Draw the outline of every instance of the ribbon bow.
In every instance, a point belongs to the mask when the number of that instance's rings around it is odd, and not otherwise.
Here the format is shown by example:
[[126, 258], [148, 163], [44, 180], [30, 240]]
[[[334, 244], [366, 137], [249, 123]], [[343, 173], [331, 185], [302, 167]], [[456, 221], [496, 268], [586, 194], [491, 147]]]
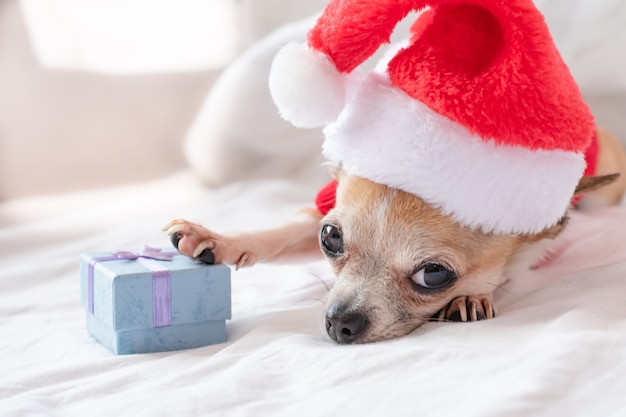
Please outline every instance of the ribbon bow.
[[164, 252], [159, 248], [154, 248], [144, 244], [144, 246], [138, 251], [120, 250], [112, 252], [118, 259], [122, 259], [135, 260], [139, 258], [145, 258], [166, 261], [171, 261], [173, 257], [178, 254], [175, 252]]

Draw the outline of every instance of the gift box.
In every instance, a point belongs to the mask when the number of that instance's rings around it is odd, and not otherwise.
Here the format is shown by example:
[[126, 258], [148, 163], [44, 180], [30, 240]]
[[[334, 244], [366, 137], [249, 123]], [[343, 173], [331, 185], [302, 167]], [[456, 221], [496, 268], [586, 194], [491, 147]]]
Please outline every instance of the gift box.
[[206, 265], [179, 254], [172, 249], [157, 249], [146, 247], [137, 251], [97, 252], [80, 254], [80, 282], [81, 300], [86, 309], [86, 321], [88, 332], [117, 355], [167, 351], [199, 347], [224, 342], [226, 338], [225, 320], [231, 318], [231, 302], [230, 269], [224, 265]]

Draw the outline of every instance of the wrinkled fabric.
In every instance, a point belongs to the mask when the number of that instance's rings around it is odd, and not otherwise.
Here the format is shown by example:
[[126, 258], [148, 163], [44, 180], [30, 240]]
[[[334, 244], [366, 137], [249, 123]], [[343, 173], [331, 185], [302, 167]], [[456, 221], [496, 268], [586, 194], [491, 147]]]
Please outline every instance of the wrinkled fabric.
[[590, 213], [573, 213], [570, 225], [556, 247], [557, 257], [540, 270], [522, 272], [496, 294], [497, 319], [474, 323], [431, 323], [400, 339], [367, 345], [339, 346], [329, 340], [323, 327], [324, 298], [335, 278], [325, 261], [296, 265], [261, 265], [233, 273], [233, 319], [227, 322], [227, 343], [204, 348], [156, 354], [115, 357], [86, 333], [78, 286], [78, 253], [115, 247], [167, 246], [168, 239], [159, 229], [174, 216], [201, 222], [217, 231], [246, 230], [275, 226], [312, 201], [316, 189], [285, 181], [263, 181], [239, 183], [211, 191], [201, 188], [191, 176], [181, 175], [153, 183], [98, 192], [24, 200], [0, 205], [0, 333], [0, 405], [3, 415], [83, 416], [87, 415], [218, 416], [426, 415], [505, 416], [617, 416], [626, 414], [623, 394], [626, 387], [626, 316], [623, 299], [626, 289], [626, 209], [621, 207]]

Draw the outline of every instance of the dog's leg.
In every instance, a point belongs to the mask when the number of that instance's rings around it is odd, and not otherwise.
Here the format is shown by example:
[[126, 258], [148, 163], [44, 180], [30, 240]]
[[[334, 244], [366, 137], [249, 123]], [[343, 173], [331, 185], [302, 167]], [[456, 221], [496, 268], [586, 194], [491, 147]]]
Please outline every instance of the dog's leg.
[[292, 221], [278, 228], [261, 231], [228, 235], [224, 235], [213, 232], [200, 225], [183, 220], [174, 220], [163, 228], [171, 238], [173, 243], [181, 253], [206, 263], [221, 263], [234, 265], [238, 268], [251, 266], [260, 262], [292, 262], [310, 259], [321, 258], [322, 254], [319, 248], [319, 222], [323, 216], [316, 209], [304, 209]]
[[495, 310], [491, 300], [492, 297], [488, 295], [475, 295], [473, 296], [462, 296], [454, 299], [436, 315], [436, 320], [441, 321], [471, 322], [489, 319], [495, 317]]

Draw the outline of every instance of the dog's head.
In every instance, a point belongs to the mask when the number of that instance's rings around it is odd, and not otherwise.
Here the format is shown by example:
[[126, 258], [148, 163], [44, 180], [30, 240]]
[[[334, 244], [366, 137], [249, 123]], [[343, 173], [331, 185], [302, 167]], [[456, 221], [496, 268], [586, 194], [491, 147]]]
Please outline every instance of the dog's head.
[[[553, 238], [565, 227], [566, 219], [536, 235], [499, 235], [473, 230], [463, 226], [417, 196], [354, 176], [340, 175], [336, 205], [321, 222], [320, 245], [338, 277], [329, 295], [326, 325], [329, 336], [339, 343], [360, 343], [384, 340], [405, 335], [427, 321], [456, 297], [473, 295], [490, 294], [504, 281], [503, 273], [510, 259], [523, 248], [547, 238]], [[605, 180], [583, 180], [576, 192], [585, 192], [606, 184]]]

